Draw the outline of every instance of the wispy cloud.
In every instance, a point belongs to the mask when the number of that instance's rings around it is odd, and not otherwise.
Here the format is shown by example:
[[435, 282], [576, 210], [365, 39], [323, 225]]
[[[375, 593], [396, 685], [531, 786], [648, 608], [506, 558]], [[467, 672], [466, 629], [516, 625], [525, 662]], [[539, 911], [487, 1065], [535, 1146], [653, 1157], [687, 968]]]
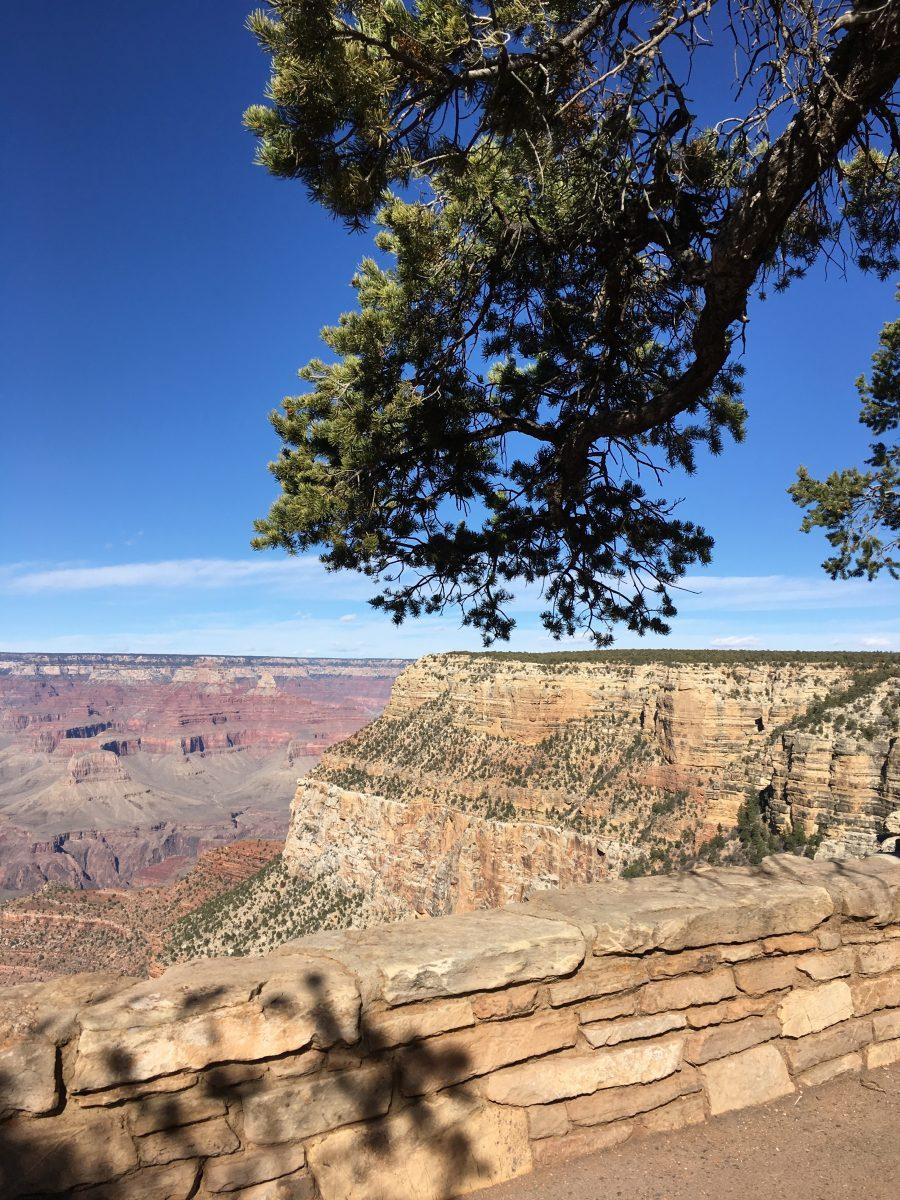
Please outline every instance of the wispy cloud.
[[367, 580], [348, 573], [329, 574], [316, 557], [277, 558], [261, 556], [249, 559], [196, 558], [96, 566], [86, 565], [58, 565], [41, 569], [21, 567], [0, 571], [0, 591], [21, 595], [135, 588], [172, 590], [223, 589], [258, 584], [275, 585], [301, 592], [315, 586], [332, 590], [335, 598], [359, 598], [371, 592], [371, 585]]
[[[482, 645], [477, 631], [462, 626], [456, 611], [395, 627], [386, 616], [373, 613], [364, 602], [377, 590], [377, 582], [351, 573], [329, 573], [313, 555], [285, 558], [263, 555], [244, 558], [191, 558], [98, 565], [71, 563], [18, 563], [0, 566], [0, 646], [11, 650], [204, 652], [352, 656], [377, 654], [410, 657], [445, 649], [478, 649]], [[831, 582], [826, 576], [695, 576], [685, 579], [671, 638], [640, 639], [619, 629], [616, 645], [791, 649], [900, 649], [900, 621], [896, 585], [861, 581]], [[523, 587], [510, 607], [519, 625], [508, 648], [523, 650], [566, 649], [590, 644], [585, 635], [559, 644], [548, 636], [537, 616], [543, 606], [537, 586]]]
[[733, 609], [779, 612], [789, 609], [802, 610], [833, 608], [881, 607], [896, 604], [896, 585], [890, 581], [844, 580], [834, 581], [823, 574], [814, 576], [765, 575], [761, 576], [686, 576], [680, 585], [684, 590], [676, 594], [676, 603], [682, 610]]
[[[318, 590], [334, 599], [366, 600], [377, 588], [376, 582], [350, 572], [330, 573], [313, 554], [284, 559], [263, 555], [246, 559], [198, 558], [102, 565], [58, 564], [48, 566], [29, 564], [0, 565], [0, 593], [25, 595], [123, 589], [206, 590], [261, 585], [308, 594]], [[686, 576], [675, 596], [680, 611], [731, 610], [783, 612], [790, 609], [878, 607], [896, 604], [895, 584], [860, 580], [832, 581], [823, 575], [812, 577], [780, 575], [752, 576], [702, 576]], [[522, 612], [536, 612], [543, 606], [538, 586], [519, 587], [513, 607]]]

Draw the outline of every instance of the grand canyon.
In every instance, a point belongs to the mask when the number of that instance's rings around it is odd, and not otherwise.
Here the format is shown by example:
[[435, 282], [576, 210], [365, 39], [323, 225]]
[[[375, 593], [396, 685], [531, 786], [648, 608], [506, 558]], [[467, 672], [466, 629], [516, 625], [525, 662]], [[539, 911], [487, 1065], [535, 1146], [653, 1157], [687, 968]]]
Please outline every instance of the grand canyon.
[[[156, 660], [7, 661], [3, 795], [6, 804], [5, 879], [30, 891], [0, 909], [0, 970], [10, 979], [41, 978], [72, 969], [86, 943], [107, 963], [138, 976], [198, 955], [262, 953], [304, 933], [499, 906], [546, 890], [707, 865], [754, 862], [780, 848], [819, 858], [851, 858], [896, 851], [900, 829], [900, 657], [885, 655], [623, 651], [552, 655], [436, 654], [415, 662]], [[45, 841], [29, 840], [18, 824], [27, 813], [54, 831]], [[85, 811], [104, 812], [103, 830], [84, 828]]]
[[[173, 883], [188, 873], [194, 879], [169, 898], [177, 913], [184, 892], [200, 900], [239, 881], [279, 852], [287, 826], [290, 801], [298, 778], [310, 770], [326, 748], [365, 725], [382, 710], [402, 661], [128, 655], [1, 654], [0, 659], [0, 897], [7, 902], [0, 912], [0, 966], [17, 977], [37, 954], [72, 961], [72, 911], [85, 909], [75, 924], [93, 937], [104, 930], [103, 953], [117, 961], [125, 942], [129, 967], [145, 965], [156, 927], [139, 889]], [[98, 924], [96, 905], [110, 908]], [[135, 937], [141, 949], [134, 960]]]
[[900, 660], [896, 657], [646, 651], [573, 655], [444, 655], [422, 658], [397, 678], [389, 705], [379, 719], [326, 753], [318, 767], [299, 784], [284, 854], [287, 871], [314, 892], [313, 879], [330, 892], [340, 887], [357, 923], [447, 913], [522, 900], [539, 889], [569, 887], [612, 877], [671, 872], [694, 864], [751, 861], [783, 846], [822, 857], [861, 857], [896, 848], [900, 799]]
[[[48, 882], [0, 907], [0, 1043], [0, 1196], [26, 1200], [49, 1194], [115, 1200], [245, 1197], [249, 1200], [447, 1200], [566, 1159], [673, 1132], [861, 1074], [884, 1093], [900, 1061], [900, 659], [890, 655], [728, 655], [676, 652], [543, 656], [436, 654], [412, 664], [284, 664], [284, 671], [237, 663], [190, 663], [190, 710], [181, 668], [167, 663], [151, 721], [144, 663], [133, 691], [99, 667], [97, 684], [47, 685], [37, 663], [10, 687], [19, 712], [53, 719], [17, 720], [6, 753], [23, 756], [23, 735], [45, 771], [65, 742], [86, 742], [82, 757], [124, 764], [95, 783], [105, 813], [172, 802], [166, 791], [134, 793], [133, 756], [174, 774], [171, 762], [246, 762], [247, 826], [266, 808], [258, 776], [274, 789], [283, 770], [298, 775], [285, 837], [201, 837], [192, 864], [159, 857], [110, 887], [96, 884], [88, 855], [73, 883]], [[71, 765], [63, 785], [19, 808], [50, 813], [93, 775]], [[215, 794], [213, 770], [203, 778], [208, 806]]]
[[367, 723], [384, 705], [402, 662], [373, 660], [313, 660], [121, 655], [0, 655], [0, 888], [23, 891], [50, 880], [78, 886], [127, 883], [171, 858], [195, 857], [200, 847], [245, 836], [282, 833], [291, 781], [308, 771], [325, 749]]

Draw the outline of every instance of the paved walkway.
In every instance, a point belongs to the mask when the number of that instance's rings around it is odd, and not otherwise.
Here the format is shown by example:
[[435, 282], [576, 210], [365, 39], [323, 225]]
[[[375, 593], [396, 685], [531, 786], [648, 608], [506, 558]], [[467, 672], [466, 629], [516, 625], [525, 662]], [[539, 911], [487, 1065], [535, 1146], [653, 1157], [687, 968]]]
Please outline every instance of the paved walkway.
[[613, 1149], [536, 1171], [532, 1175], [477, 1193], [477, 1200], [900, 1200], [900, 1064], [858, 1077], [844, 1077], [800, 1096], [728, 1116], [672, 1134], [648, 1136]]

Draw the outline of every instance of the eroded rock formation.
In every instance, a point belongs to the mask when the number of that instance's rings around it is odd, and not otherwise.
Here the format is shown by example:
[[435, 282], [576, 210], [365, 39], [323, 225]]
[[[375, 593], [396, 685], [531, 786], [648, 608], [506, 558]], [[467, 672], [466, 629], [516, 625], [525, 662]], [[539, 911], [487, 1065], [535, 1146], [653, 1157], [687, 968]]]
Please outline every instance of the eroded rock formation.
[[503, 655], [444, 655], [422, 658], [396, 680], [388, 707], [377, 721], [330, 751], [297, 791], [285, 851], [287, 867], [300, 879], [340, 880], [348, 893], [362, 897], [353, 922], [452, 912], [521, 899], [537, 887], [570, 886], [633, 871], [671, 870], [688, 864], [717, 838], [728, 840], [746, 797], [764, 794], [769, 818], [785, 833], [820, 840], [831, 855], [875, 853], [885, 832], [883, 819], [899, 804], [898, 713], [900, 709], [900, 662], [791, 656], [697, 662], [673, 653], [530, 661]]
[[777, 740], [771, 756], [771, 780], [766, 784], [769, 807], [780, 826], [799, 824], [808, 829], [822, 828], [824, 833], [823, 852], [831, 856], [858, 856], [872, 853], [881, 845], [885, 850], [884, 835], [891, 833], [889, 817], [900, 801], [900, 729], [897, 722], [898, 683], [894, 680], [883, 683], [855, 701], [823, 715], [811, 728], [787, 729]]
[[380, 712], [402, 663], [395, 660], [267, 659], [187, 656], [0, 654], [0, 889], [31, 890], [49, 881], [89, 887], [127, 884], [135, 874], [169, 856], [196, 855], [202, 847], [244, 836], [283, 836], [289, 802], [298, 776], [317, 762], [324, 749], [361, 727]]

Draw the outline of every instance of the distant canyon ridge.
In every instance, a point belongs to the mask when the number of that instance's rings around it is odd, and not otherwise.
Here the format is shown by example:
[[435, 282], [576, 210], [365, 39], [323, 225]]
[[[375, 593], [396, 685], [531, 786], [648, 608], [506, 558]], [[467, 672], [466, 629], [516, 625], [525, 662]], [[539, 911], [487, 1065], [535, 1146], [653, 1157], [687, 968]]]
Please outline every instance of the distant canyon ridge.
[[158, 882], [175, 878], [200, 852], [242, 838], [283, 838], [297, 778], [307, 773], [325, 750], [376, 718], [387, 702], [393, 680], [405, 664], [401, 660], [264, 658], [207, 656], [0, 654], [0, 893], [32, 892], [48, 882], [81, 889]]

